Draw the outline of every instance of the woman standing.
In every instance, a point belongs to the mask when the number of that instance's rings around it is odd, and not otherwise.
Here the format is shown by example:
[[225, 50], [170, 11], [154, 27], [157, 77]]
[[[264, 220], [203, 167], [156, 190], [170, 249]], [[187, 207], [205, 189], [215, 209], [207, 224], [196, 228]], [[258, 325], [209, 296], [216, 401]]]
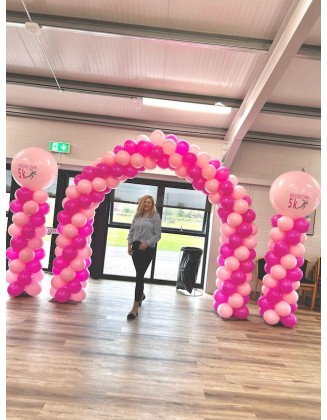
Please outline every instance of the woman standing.
[[145, 297], [144, 290], [144, 275], [152, 260], [155, 252], [155, 247], [161, 236], [161, 220], [159, 214], [157, 213], [153, 197], [149, 195], [145, 195], [139, 199], [139, 203], [128, 234], [128, 252], [132, 257], [136, 272], [135, 298], [133, 306], [127, 317], [129, 319], [135, 319], [138, 314], [138, 309]]

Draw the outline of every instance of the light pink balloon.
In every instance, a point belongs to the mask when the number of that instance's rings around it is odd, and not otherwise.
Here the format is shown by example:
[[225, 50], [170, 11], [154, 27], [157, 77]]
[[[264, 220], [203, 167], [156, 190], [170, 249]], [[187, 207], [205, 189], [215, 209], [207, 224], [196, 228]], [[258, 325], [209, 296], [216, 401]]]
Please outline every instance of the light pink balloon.
[[206, 167], [211, 159], [210, 155], [208, 153], [204, 152], [200, 152], [197, 156], [197, 158], [196, 165], [201, 168], [202, 168]]
[[130, 163], [132, 167], [137, 168], [137, 169], [142, 167], [144, 162], [144, 157], [140, 154], [138, 153], [134, 153], [131, 157]]
[[228, 239], [229, 238], [225, 235], [221, 235], [219, 239], [220, 244], [222, 244], [227, 243]]
[[85, 259], [90, 258], [92, 254], [92, 250], [90, 246], [86, 246], [82, 249], [78, 250], [78, 256], [77, 258]]
[[102, 158], [104, 163], [105, 163], [110, 166], [112, 166], [115, 162], [116, 164], [116, 155], [111, 151], [107, 151], [103, 156]]
[[85, 215], [81, 213], [77, 213], [73, 215], [71, 219], [71, 224], [77, 228], [80, 228], [86, 225], [87, 221], [87, 219]]
[[[208, 179], [205, 183], [205, 190], [210, 194], [216, 194], [218, 190], [219, 185], [219, 181], [214, 178], [212, 179]], [[221, 195], [217, 194], [217, 198], [220, 198], [220, 196]], [[218, 199], [217, 204], [219, 201]]]
[[176, 172], [177, 177], [181, 178], [185, 178], [187, 174], [188, 170], [186, 166], [182, 165], [178, 168], [177, 168], [175, 172]]
[[246, 280], [247, 282], [251, 282], [253, 277], [253, 273], [251, 272], [247, 273], [246, 274]]
[[91, 208], [87, 209], [81, 209], [80, 212], [86, 216], [88, 220], [92, 218], [94, 218], [95, 214], [95, 210]]
[[306, 241], [307, 239], [307, 234], [303, 233], [302, 233], [300, 237], [300, 242], [302, 243]]
[[41, 285], [37, 282], [33, 281], [33, 282], [25, 286], [25, 290], [28, 295], [32, 296], [36, 296], [41, 293], [42, 289]]
[[178, 153], [174, 153], [169, 156], [169, 165], [173, 168], [177, 169], [181, 167], [183, 165], [183, 161], [182, 156]]
[[256, 235], [258, 232], [258, 226], [255, 224], [253, 223], [251, 224], [252, 228], [252, 235]]
[[129, 164], [131, 158], [130, 154], [126, 151], [124, 150], [120, 150], [116, 155], [116, 161], [121, 165], [125, 166]]
[[262, 285], [261, 290], [263, 295], [266, 295], [270, 289], [266, 286], [264, 285]]
[[65, 268], [60, 272], [60, 276], [63, 281], [67, 282], [73, 280], [75, 277], [76, 273], [70, 266]]
[[287, 273], [286, 269], [281, 265], [280, 264], [276, 264], [272, 266], [270, 271], [270, 275], [277, 280], [281, 279], [286, 277]]
[[294, 221], [291, 217], [287, 216], [281, 216], [277, 221], [277, 226], [278, 226], [280, 230], [284, 232], [292, 229], [294, 225]]
[[240, 308], [244, 303], [243, 297], [242, 295], [238, 293], [234, 293], [228, 297], [228, 301], [227, 302], [233, 309]]
[[71, 224], [68, 224], [63, 227], [63, 229], [62, 234], [68, 238], [70, 239], [78, 234], [78, 230], [75, 226]]
[[157, 166], [157, 162], [149, 157], [150, 156], [146, 156], [145, 158], [144, 156], [144, 163], [143, 165], [146, 169], [151, 170], [156, 168]]
[[95, 167], [98, 165], [96, 164], [103, 163], [103, 159], [100, 157], [96, 158], [93, 162], [93, 166]]
[[17, 153], [13, 158], [11, 164], [11, 171], [14, 179], [20, 186], [29, 188], [30, 190], [35, 191], [49, 187], [57, 177], [58, 173], [58, 167], [55, 158], [47, 151], [40, 148], [33, 147], [31, 148], [26, 148]]
[[61, 234], [59, 235], [58, 235], [55, 241], [57, 246], [63, 248], [71, 244], [71, 240], [65, 236]]
[[84, 259], [79, 258], [75, 258], [70, 262], [70, 266], [75, 272], [80, 271], [82, 271], [85, 267], [86, 269], [86, 264], [84, 260]]
[[230, 271], [234, 271], [238, 269], [240, 267], [240, 263], [238, 259], [233, 256], [232, 256], [225, 258], [225, 265], [226, 269]]
[[234, 250], [234, 256], [240, 261], [244, 261], [248, 259], [250, 254], [250, 253], [249, 249], [245, 246], [240, 246]]
[[231, 226], [236, 227], [242, 224], [243, 220], [241, 215], [235, 212], [233, 212], [229, 214], [227, 218], [227, 223]]
[[38, 203], [33, 200], [29, 200], [23, 204], [23, 209], [24, 213], [25, 213], [29, 216], [33, 215], [38, 212], [39, 208], [39, 207]]
[[270, 325], [274, 325], [278, 323], [280, 321], [280, 317], [279, 316], [276, 312], [276, 311], [272, 309], [268, 309], [268, 310], [264, 312], [263, 317], [266, 323]]
[[201, 152], [201, 150], [199, 146], [195, 144], [191, 144], [189, 148], [189, 152], [193, 153], [197, 155]]
[[71, 300], [75, 301], [76, 302], [80, 302], [84, 300], [85, 300], [86, 296], [86, 294], [84, 290], [83, 289], [78, 292], [76, 293], [71, 293]]
[[244, 187], [240, 185], [236, 185], [238, 186], [235, 186], [233, 191], [231, 195], [235, 200], [237, 199], [241, 199], [246, 195], [246, 191]]
[[25, 268], [25, 263], [18, 259], [14, 259], [16, 260], [9, 261], [8, 266], [10, 271], [17, 274], [24, 270]]
[[19, 259], [24, 263], [26, 263], [31, 261], [34, 259], [35, 255], [34, 251], [30, 248], [28, 247], [24, 247], [19, 253]]
[[176, 143], [171, 139], [165, 139], [162, 143], [162, 148], [165, 154], [168, 155], [172, 155], [174, 152], [175, 154], [176, 147]]
[[233, 211], [237, 213], [242, 214], [246, 213], [249, 208], [249, 205], [247, 201], [243, 199], [238, 199], [234, 201]]
[[14, 223], [8, 227], [8, 234], [12, 237], [16, 237], [21, 236], [21, 231], [22, 227], [20, 226], [18, 226]]
[[232, 273], [231, 274], [231, 270], [229, 270], [226, 268], [222, 266], [221, 266], [217, 268], [216, 273], [216, 274], [218, 278], [223, 280], [224, 281], [230, 278]]
[[33, 281], [38, 282], [40, 282], [44, 277], [44, 272], [41, 268], [41, 270], [35, 273], [33, 273]]
[[242, 296], [249, 296], [251, 292], [251, 285], [247, 282], [245, 282], [238, 285], [237, 286], [237, 293], [238, 293]]
[[284, 301], [281, 301], [276, 304], [275, 303], [274, 309], [278, 316], [279, 314], [280, 318], [282, 316], [288, 316], [291, 312], [291, 307], [288, 303]]
[[228, 236], [236, 232], [236, 228], [232, 226], [231, 226], [227, 223], [223, 223], [220, 228], [220, 232], [225, 235]]
[[257, 243], [257, 238], [254, 236], [251, 235], [243, 239], [243, 245], [247, 247], [249, 249], [254, 249], [256, 247]]
[[[213, 179], [216, 173], [216, 169], [215, 166], [211, 165], [212, 164], [208, 164], [202, 168], [201, 173], [204, 179], [208, 179], [209, 180]], [[216, 179], [214, 180], [218, 182], [218, 186], [219, 184], [219, 183]]]
[[106, 179], [107, 186], [112, 189], [115, 189], [120, 184], [120, 180], [111, 176], [108, 176]]
[[278, 286], [278, 280], [273, 278], [270, 274], [265, 274], [263, 278], [263, 283], [266, 287], [270, 289]]
[[290, 254], [285, 254], [287, 255], [282, 256], [280, 260], [280, 264], [286, 269], [291, 269], [296, 267], [297, 263], [296, 257], [294, 255]]
[[54, 276], [51, 280], [51, 285], [53, 288], [58, 289], [66, 286], [66, 282], [58, 275], [56, 276]]
[[41, 189], [42, 190], [38, 190], [34, 191], [33, 196], [33, 201], [37, 202], [39, 204], [47, 202], [47, 201], [49, 198], [49, 196], [47, 192]]
[[95, 191], [101, 192], [105, 190], [107, 186], [107, 185], [106, 181], [103, 178], [97, 177], [92, 180], [92, 186]]
[[56, 247], [54, 252], [57, 257], [62, 255], [63, 248], [59, 247]]
[[35, 230], [35, 237], [41, 238], [47, 235], [47, 230], [46, 226], [43, 225], [43, 226], [36, 227]]
[[219, 278], [216, 278], [216, 279], [215, 283], [217, 288], [220, 289], [223, 283], [223, 280]]
[[300, 285], [301, 287], [301, 283], [300, 281], [296, 281], [292, 283], [293, 290], [295, 290], [299, 289]]
[[93, 189], [92, 184], [92, 182], [86, 179], [83, 179], [79, 181], [76, 187], [77, 191], [81, 194], [87, 194], [91, 193], [92, 189]]
[[161, 146], [163, 142], [165, 139], [165, 134], [160, 130], [154, 130], [150, 135], [150, 139], [153, 144], [156, 145]]
[[290, 253], [294, 255], [295, 257], [299, 257], [304, 256], [305, 252], [305, 248], [303, 244], [302, 243], [298, 243], [298, 244], [291, 246], [290, 247]]
[[298, 293], [294, 290], [292, 292], [285, 294], [282, 295], [282, 299], [286, 302], [290, 304], [294, 304], [298, 302], [299, 297]]
[[150, 138], [146, 135], [144, 134], [140, 134], [142, 135], [138, 135], [136, 140], [138, 141], [136, 142], [142, 141], [140, 140], [150, 142]]
[[[28, 223], [29, 222], [29, 218], [28, 215], [23, 212], [19, 212], [14, 214], [13, 213], [12, 219], [14, 223], [18, 226], [22, 226]], [[17, 236], [19, 236], [18, 234]]]
[[285, 236], [285, 232], [281, 231], [278, 227], [274, 227], [270, 229], [269, 236], [272, 240], [276, 242], [282, 240]]
[[[78, 198], [81, 194], [77, 189], [76, 185], [71, 185], [67, 187], [65, 191], [67, 197], [66, 198], [74, 199]], [[68, 201], [67, 199], [66, 201]]]
[[[230, 174], [228, 178], [228, 179], [234, 186], [234, 187], [238, 185], [238, 178], [234, 175]], [[234, 199], [236, 198], [234, 197], [233, 197]], [[238, 197], [241, 198], [243, 197]]]
[[11, 282], [17, 281], [17, 273], [12, 272], [11, 270], [7, 270], [6, 273], [6, 282], [9, 283], [13, 283]]
[[319, 184], [310, 174], [300, 171], [292, 171], [280, 175], [273, 183], [270, 190], [269, 196], [271, 204], [276, 211], [280, 214], [294, 218], [299, 218], [307, 216], [317, 208], [320, 202], [320, 197], [321, 193]]
[[[218, 204], [220, 202], [221, 196], [218, 192], [214, 193], [209, 193], [208, 198], [209, 202], [213, 204]], [[206, 182], [211, 182], [212, 180], [208, 181]], [[206, 186], [205, 187], [206, 189]]]
[[226, 319], [231, 317], [233, 313], [233, 308], [227, 303], [221, 303], [218, 307], [217, 312], [220, 317]]
[[34, 250], [37, 249], [39, 249], [43, 247], [43, 242], [42, 238], [36, 237], [35, 237], [28, 240], [28, 247]]
[[51, 294], [52, 298], [55, 298], [55, 295], [57, 291], [58, 290], [53, 287], [51, 287], [50, 290], [50, 296]]

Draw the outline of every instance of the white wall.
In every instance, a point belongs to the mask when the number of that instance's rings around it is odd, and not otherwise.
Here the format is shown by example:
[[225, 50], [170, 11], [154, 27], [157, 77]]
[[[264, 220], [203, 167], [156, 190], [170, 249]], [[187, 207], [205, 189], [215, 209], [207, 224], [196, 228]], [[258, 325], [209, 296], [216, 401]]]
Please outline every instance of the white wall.
[[[231, 168], [231, 173], [237, 176], [240, 184], [244, 186], [252, 199], [252, 207], [255, 211], [257, 216], [256, 222], [259, 228], [257, 237], [258, 243], [256, 250], [258, 257], [263, 256], [267, 250], [268, 235], [271, 228], [270, 219], [275, 212], [272, 208], [269, 201], [269, 191], [271, 183], [283, 172], [303, 169], [314, 177], [320, 184], [321, 174], [321, 151], [304, 148], [244, 142], [241, 146]], [[54, 154], [60, 168], [82, 169], [84, 166], [92, 164], [95, 159], [102, 156], [106, 151], [111, 150], [118, 144], [123, 144], [127, 138], [136, 139], [138, 135], [151, 133], [92, 125], [52, 121], [15, 117], [7, 117], [7, 135], [6, 156], [9, 161], [18, 151], [28, 147], [38, 147], [48, 150], [50, 141], [62, 141], [71, 143], [71, 151], [70, 155], [62, 154]], [[210, 247], [208, 252], [206, 293], [212, 293], [216, 288], [215, 284], [220, 232], [220, 222], [216, 214], [216, 208], [212, 210], [212, 229], [210, 237]], [[321, 242], [320, 205], [316, 213], [314, 236], [309, 236], [305, 243], [306, 251], [306, 258], [314, 262], [321, 252]], [[202, 138], [184, 137], [191, 144], [197, 144], [202, 150], [219, 159], [222, 153], [222, 141]], [[175, 179], [174, 173], [170, 171], [155, 170], [144, 176]]]

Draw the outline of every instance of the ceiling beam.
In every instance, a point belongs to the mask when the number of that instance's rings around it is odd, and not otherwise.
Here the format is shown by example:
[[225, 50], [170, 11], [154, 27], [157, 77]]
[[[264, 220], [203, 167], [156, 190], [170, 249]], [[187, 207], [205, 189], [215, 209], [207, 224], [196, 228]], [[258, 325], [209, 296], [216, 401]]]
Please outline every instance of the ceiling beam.
[[[78, 93], [97, 95], [113, 96], [125, 98], [139, 98], [148, 97], [162, 99], [213, 105], [217, 102], [221, 102], [226, 106], [234, 108], [240, 108], [243, 100], [232, 98], [217, 97], [212, 96], [191, 94], [180, 92], [175, 92], [138, 88], [120, 86], [60, 79], [60, 86], [63, 91]], [[285, 116], [304, 117], [321, 119], [321, 108], [288, 105], [275, 103], [266, 103], [261, 110], [262, 113], [276, 114]], [[59, 90], [53, 78], [7, 73], [6, 82], [8, 84], [38, 88], [51, 89]]]
[[[154, 27], [121, 23], [86, 19], [80, 18], [32, 13], [31, 16], [34, 22], [38, 23], [39, 26], [44, 27], [57, 28], [61, 30], [87, 32], [91, 32], [99, 34], [111, 34], [129, 37], [134, 37], [164, 40], [168, 41], [208, 45], [236, 50], [261, 52], [265, 54], [270, 48], [272, 44], [271, 40], [264, 39], [198, 32], [166, 28]], [[319, 46], [305, 44], [299, 48], [297, 55], [301, 57], [321, 60], [321, 47]], [[6, 17], [6, 21], [13, 24], [24, 24], [27, 19], [26, 13], [22, 12], [7, 10]]]
[[[112, 127], [144, 131], [149, 132], [159, 128], [164, 131], [183, 137], [192, 136], [209, 138], [222, 141], [228, 130], [209, 127], [172, 124], [157, 122], [151, 122], [143, 120], [130, 119], [92, 114], [80, 113], [37, 108], [12, 106], [8, 105], [6, 109], [7, 116], [10, 116], [41, 119], [76, 123], [91, 124]], [[250, 132], [244, 137], [244, 141], [261, 142], [265, 142], [271, 144], [279, 144], [297, 147], [305, 147], [313, 149], [321, 149], [321, 139], [315, 138], [299, 137], [258, 132]]]
[[289, 11], [275, 38], [267, 56], [264, 61], [262, 66], [257, 73], [242, 103], [227, 132], [224, 140], [223, 155], [222, 162], [229, 168], [232, 164], [243, 139], [257, 117], [271, 93], [273, 89], [288, 66], [321, 13], [320, 0], [301, 0], [298, 2], [294, 2]]

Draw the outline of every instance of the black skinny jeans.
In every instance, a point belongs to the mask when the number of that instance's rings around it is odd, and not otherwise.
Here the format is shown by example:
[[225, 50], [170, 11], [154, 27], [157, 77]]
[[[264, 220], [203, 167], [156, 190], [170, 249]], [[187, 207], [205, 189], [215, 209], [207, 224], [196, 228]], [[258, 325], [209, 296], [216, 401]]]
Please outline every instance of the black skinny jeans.
[[134, 244], [133, 245], [133, 251], [132, 257], [136, 272], [135, 298], [135, 302], [136, 301], [140, 302], [141, 300], [144, 288], [144, 277], [145, 273], [149, 266], [154, 255], [155, 248], [147, 248], [143, 251], [138, 249], [139, 243]]

